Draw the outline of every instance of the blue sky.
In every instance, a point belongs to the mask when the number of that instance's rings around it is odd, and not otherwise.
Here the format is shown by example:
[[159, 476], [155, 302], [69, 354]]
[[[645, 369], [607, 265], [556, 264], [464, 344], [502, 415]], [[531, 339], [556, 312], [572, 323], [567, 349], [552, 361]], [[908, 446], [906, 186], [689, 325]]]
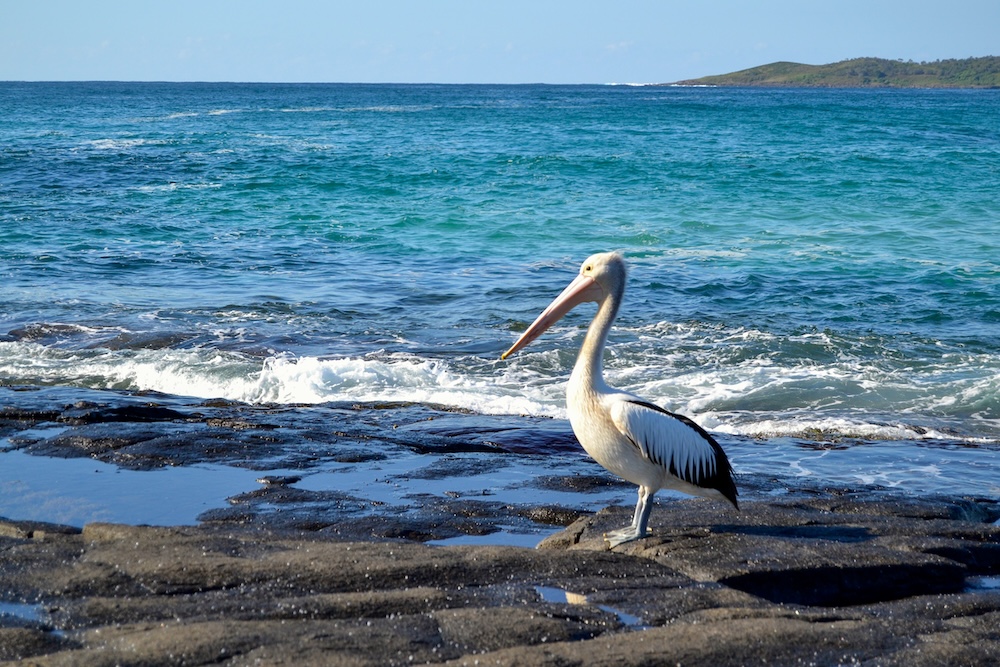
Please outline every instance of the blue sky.
[[1000, 55], [1000, 1], [996, 0], [742, 0], [494, 0], [490, 2], [474, 0], [278, 0], [0, 0], [0, 80], [101, 80], [333, 82], [538, 82], [561, 83], [663, 82], [732, 71], [780, 60], [820, 64], [861, 56], [923, 60]]

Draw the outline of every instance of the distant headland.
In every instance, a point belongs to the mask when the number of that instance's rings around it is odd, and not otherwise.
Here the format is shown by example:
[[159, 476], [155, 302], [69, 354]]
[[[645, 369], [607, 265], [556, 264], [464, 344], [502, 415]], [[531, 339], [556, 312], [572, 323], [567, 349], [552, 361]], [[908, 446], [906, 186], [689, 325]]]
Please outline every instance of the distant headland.
[[1000, 57], [988, 56], [974, 58], [939, 60], [932, 62], [920, 62], [871, 58], [858, 58], [825, 65], [811, 65], [789, 62], [777, 62], [731, 73], [681, 81], [670, 85], [800, 87], [885, 88], [1000, 88]]

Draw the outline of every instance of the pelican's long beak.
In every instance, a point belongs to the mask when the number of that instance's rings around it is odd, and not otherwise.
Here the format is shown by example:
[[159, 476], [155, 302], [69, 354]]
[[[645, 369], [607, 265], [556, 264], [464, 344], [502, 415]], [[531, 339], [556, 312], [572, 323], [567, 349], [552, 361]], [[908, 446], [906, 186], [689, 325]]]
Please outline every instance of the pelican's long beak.
[[505, 359], [529, 344], [581, 302], [600, 301], [605, 295], [603, 288], [590, 276], [578, 275], [563, 291], [536, 319], [511, 347], [500, 358]]

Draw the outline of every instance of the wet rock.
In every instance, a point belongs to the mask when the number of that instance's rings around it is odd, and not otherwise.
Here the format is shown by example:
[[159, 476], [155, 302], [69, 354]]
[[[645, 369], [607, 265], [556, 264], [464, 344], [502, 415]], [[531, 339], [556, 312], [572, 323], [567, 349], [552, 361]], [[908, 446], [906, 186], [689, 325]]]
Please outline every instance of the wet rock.
[[[361, 463], [383, 460], [399, 450], [442, 456], [436, 470], [429, 468], [422, 473], [432, 479], [453, 474], [455, 463], [450, 466], [445, 457], [470, 453], [498, 455], [484, 466], [484, 471], [502, 465], [500, 455], [523, 447], [525, 442], [545, 443], [546, 452], [566, 441], [577, 447], [565, 423], [550, 419], [476, 415], [444, 408], [417, 404], [356, 404], [334, 403], [317, 406], [254, 406], [225, 401], [186, 403], [181, 399], [153, 394], [92, 392], [99, 400], [79, 400], [78, 395], [91, 392], [61, 388], [44, 388], [22, 393], [0, 386], [0, 434], [10, 434], [13, 446], [33, 454], [56, 457], [89, 457], [136, 470], [210, 462], [264, 469], [284, 468], [306, 470], [324, 462]], [[18, 432], [35, 426], [60, 427], [51, 435]]]
[[41, 539], [50, 534], [79, 534], [80, 529], [70, 526], [37, 521], [12, 521], [0, 518], [0, 537], [27, 539]]
[[635, 489], [635, 485], [616, 478], [604, 475], [549, 475], [547, 476], [540, 476], [533, 480], [532, 485], [543, 489], [565, 491], [570, 491], [578, 493], [592, 493], [605, 491], [609, 488]]
[[80, 648], [79, 644], [65, 639], [48, 630], [33, 628], [10, 628], [0, 627], [0, 661], [11, 661], [49, 654], [57, 654], [61, 652]]
[[18, 438], [12, 439], [16, 442], [25, 444], [25, 450], [36, 455], [58, 457], [90, 457], [100, 460], [116, 459], [115, 452], [140, 443], [159, 438], [163, 432], [162, 428], [96, 423], [67, 430], [51, 438], [33, 442]]
[[521, 511], [522, 514], [534, 522], [546, 525], [559, 526], [567, 526], [578, 520], [587, 514], [576, 509], [550, 505], [540, 506], [530, 507]]
[[[188, 402], [150, 394], [118, 396], [48, 388], [24, 392], [0, 388], [10, 405], [0, 410], [0, 433], [13, 435], [12, 447], [53, 456], [82, 455], [132, 468], [219, 463], [264, 471], [227, 505], [202, 514], [200, 526], [168, 528], [92, 523], [80, 528], [0, 519], [0, 604], [38, 611], [37, 618], [0, 613], [0, 659], [35, 664], [457, 664], [837, 664], [857, 662], [884, 665], [988, 664], [999, 652], [1000, 505], [994, 500], [875, 496], [846, 489], [816, 489], [762, 502], [765, 493], [746, 493], [741, 513], [707, 500], [662, 501], [652, 515], [653, 536], [609, 550], [601, 535], [630, 522], [632, 506], [592, 511], [537, 501], [549, 490], [591, 500], [609, 491], [629, 504], [635, 491], [592, 468], [566, 468], [566, 456], [581, 456], [571, 441], [560, 440], [565, 422], [486, 417], [414, 405], [247, 406], [226, 401]], [[535, 548], [428, 546], [420, 542], [460, 540], [538, 526], [567, 526]], [[537, 474], [500, 491], [492, 479], [509, 474], [508, 451], [537, 449], [539, 441], [560, 457], [539, 457]], [[344, 488], [353, 462], [374, 462], [363, 482]]]
[[37, 664], [183, 661], [202, 665], [226, 658], [256, 659], [265, 655], [329, 661], [351, 654], [360, 664], [399, 664], [418, 656], [423, 662], [462, 656], [465, 652], [549, 640], [590, 637], [620, 627], [613, 615], [594, 607], [577, 611], [547, 606], [502, 606], [487, 587], [498, 581], [517, 598], [537, 599], [530, 589], [537, 578], [549, 579], [582, 571], [595, 575], [606, 572], [621, 577], [646, 575], [647, 567], [619, 561], [613, 554], [584, 558], [574, 555], [543, 555], [531, 550], [508, 548], [429, 548], [414, 544], [344, 543], [295, 534], [254, 531], [221, 531], [205, 528], [154, 528], [91, 523], [78, 535], [62, 535], [64, 542], [57, 550], [29, 540], [10, 540], [0, 552], [0, 588], [26, 598], [47, 600], [57, 626], [73, 646], [50, 646], [50, 662], [43, 658]]
[[[739, 513], [707, 501], [682, 502], [663, 507], [654, 519], [652, 537], [618, 546], [615, 550], [656, 561], [674, 568], [697, 581], [714, 582], [778, 603], [814, 606], [847, 606], [963, 591], [970, 576], [986, 572], [1000, 572], [1000, 530], [988, 523], [950, 516], [990, 518], [996, 502], [980, 500], [981, 511], [969, 512], [970, 501], [898, 501], [864, 502], [857, 498], [820, 498], [782, 503], [749, 502]], [[606, 550], [603, 533], [629, 523], [632, 513], [626, 508], [610, 508], [594, 516], [581, 519], [565, 531], [544, 541], [540, 548]]]
[[302, 476], [284, 476], [269, 475], [258, 478], [256, 481], [266, 486], [286, 486], [294, 484], [302, 480]]
[[63, 411], [59, 416], [59, 421], [69, 424], [101, 424], [123, 422], [147, 423], [151, 422], [180, 421], [185, 420], [187, 416], [183, 413], [154, 403], [135, 404], [116, 406], [107, 406], [88, 402], [78, 403]]
[[453, 455], [447, 455], [437, 459], [429, 465], [409, 473], [408, 477], [413, 479], [434, 480], [456, 477], [468, 477], [491, 473], [505, 466], [505, 462], [486, 459], [470, 459]]
[[[985, 520], [994, 515], [997, 503], [987, 500], [899, 500], [835, 493], [780, 501], [746, 501], [742, 513], [702, 500], [663, 503], [654, 513], [654, 536], [608, 550], [601, 534], [630, 520], [630, 508], [616, 507], [579, 519], [536, 549], [505, 547], [429, 547], [410, 541], [345, 541], [335, 525], [313, 532], [223, 524], [176, 528], [89, 524], [81, 531], [61, 531], [12, 520], [0, 525], [0, 590], [8, 601], [34, 601], [47, 610], [46, 625], [0, 627], [2, 657], [39, 665], [183, 662], [187, 664], [335, 664], [386, 665], [412, 663], [476, 664], [701, 665], [868, 663], [886, 665], [987, 664], [1000, 652], [1000, 588], [968, 584], [1000, 577], [1000, 526]], [[261, 488], [264, 493], [294, 492], [293, 485]], [[499, 510], [486, 505], [468, 509], [467, 516]]]
[[[354, 539], [407, 539], [430, 541], [507, 531], [544, 534], [553, 526], [566, 525], [585, 511], [580, 507], [536, 509], [546, 491], [602, 493], [622, 486], [607, 473], [544, 475], [539, 485], [523, 475], [524, 457], [512, 456], [507, 447], [520, 448], [531, 439], [535, 451], [558, 452], [568, 425], [560, 420], [486, 416], [414, 404], [331, 404], [316, 406], [254, 406], [225, 401], [192, 401], [148, 393], [139, 395], [49, 388], [19, 393], [0, 387], [0, 400], [11, 403], [0, 411], [0, 434], [5, 423], [12, 432], [7, 442], [23, 452], [37, 456], [90, 458], [133, 471], [191, 467], [206, 463], [256, 470], [286, 491], [263, 492], [257, 487], [218, 501], [219, 505], [198, 516], [199, 521], [302, 530], [325, 530]], [[309, 485], [326, 489], [343, 482], [342, 492], [301, 492], [295, 489]], [[554, 466], [559, 456], [539, 458], [538, 467], [565, 470], [565, 465]], [[574, 441], [571, 459], [578, 464], [585, 460]], [[322, 481], [309, 479], [316, 472]]]
[[496, 650], [528, 644], [585, 640], [615, 629], [618, 624], [612, 615], [597, 608], [583, 606], [575, 608], [565, 605], [551, 605], [541, 608], [513, 606], [488, 608], [476, 607], [437, 611], [432, 615], [438, 625], [442, 643], [463, 655]]
[[210, 510], [199, 515], [198, 519], [205, 523], [222, 524], [231, 523], [264, 527], [315, 531], [342, 524], [353, 517], [371, 511], [371, 506], [366, 500], [336, 491], [315, 491], [299, 489], [287, 484], [269, 484], [261, 488], [229, 498], [230, 507]]

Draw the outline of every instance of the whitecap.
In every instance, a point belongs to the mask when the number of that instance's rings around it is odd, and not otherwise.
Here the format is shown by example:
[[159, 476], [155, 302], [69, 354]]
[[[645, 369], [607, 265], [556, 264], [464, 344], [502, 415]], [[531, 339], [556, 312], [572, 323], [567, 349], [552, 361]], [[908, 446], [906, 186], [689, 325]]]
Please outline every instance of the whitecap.
[[337, 111], [336, 109], [331, 107], [315, 106], [304, 106], [306, 107], [288, 108], [283, 108], [278, 111], [284, 113], [311, 113]]
[[87, 141], [86, 145], [98, 150], [126, 150], [150, 143], [148, 140], [140, 138], [124, 139], [114, 139], [109, 138]]
[[145, 185], [136, 187], [137, 191], [145, 193], [155, 193], [178, 190], [195, 190], [214, 189], [222, 187], [222, 183], [212, 182], [192, 183], [184, 184], [186, 183], [169, 182], [156, 185]]
[[197, 112], [177, 112], [166, 115], [163, 119], [166, 120], [172, 120], [184, 118], [195, 117], [199, 115]]

